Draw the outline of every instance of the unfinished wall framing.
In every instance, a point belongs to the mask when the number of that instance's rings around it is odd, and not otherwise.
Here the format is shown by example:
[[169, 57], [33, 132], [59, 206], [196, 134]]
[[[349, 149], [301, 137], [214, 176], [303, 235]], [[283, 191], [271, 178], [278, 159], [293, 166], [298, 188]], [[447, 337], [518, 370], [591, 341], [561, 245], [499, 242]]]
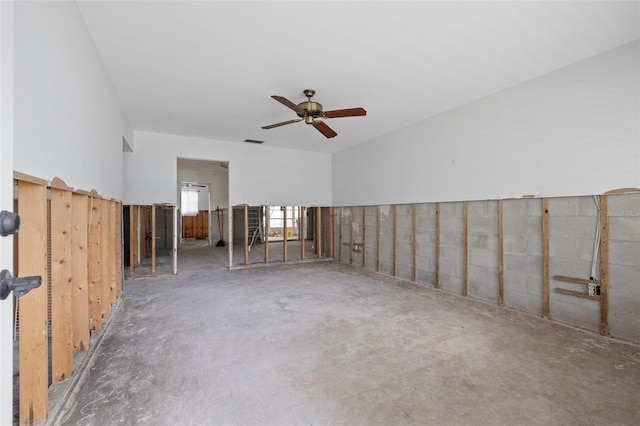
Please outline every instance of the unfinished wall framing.
[[626, 189], [600, 195], [550, 198], [532, 198], [395, 205], [336, 207], [333, 231], [336, 260], [343, 263], [441, 289], [629, 341], [640, 342], [640, 314], [635, 303], [640, 295], [640, 189]]
[[333, 226], [333, 209], [324, 207], [292, 206], [251, 206], [242, 204], [231, 208], [231, 243], [229, 247], [231, 268], [273, 265], [329, 259], [333, 253], [333, 236], [330, 232]]
[[[16, 209], [21, 218], [21, 227], [16, 236], [15, 274], [22, 276], [42, 276], [42, 286], [15, 300], [17, 313], [19, 357], [19, 424], [41, 423], [46, 420], [49, 402], [48, 389], [51, 383], [72, 377], [74, 355], [89, 348], [91, 331], [99, 329], [120, 296], [121, 274], [122, 268], [120, 254], [120, 202], [102, 199], [96, 192], [75, 191], [58, 178], [54, 178], [51, 182], [16, 172], [14, 176], [15, 185]], [[101, 248], [101, 244], [108, 247], [108, 252]]]

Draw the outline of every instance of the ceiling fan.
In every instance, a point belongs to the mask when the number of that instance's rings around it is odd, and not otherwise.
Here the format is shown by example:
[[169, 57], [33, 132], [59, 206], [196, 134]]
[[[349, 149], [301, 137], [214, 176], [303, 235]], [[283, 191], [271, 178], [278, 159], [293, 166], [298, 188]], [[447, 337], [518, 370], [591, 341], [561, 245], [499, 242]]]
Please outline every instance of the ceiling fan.
[[316, 90], [308, 89], [303, 91], [304, 95], [307, 96], [308, 100], [297, 105], [284, 97], [275, 95], [271, 96], [274, 99], [296, 112], [299, 118], [269, 125], [261, 127], [264, 129], [269, 129], [297, 122], [304, 120], [306, 124], [312, 125], [327, 138], [333, 138], [338, 134], [325, 123], [317, 118], [327, 119], [357, 116], [366, 116], [366, 110], [360, 107], [336, 110], [324, 111], [321, 104], [311, 100]]

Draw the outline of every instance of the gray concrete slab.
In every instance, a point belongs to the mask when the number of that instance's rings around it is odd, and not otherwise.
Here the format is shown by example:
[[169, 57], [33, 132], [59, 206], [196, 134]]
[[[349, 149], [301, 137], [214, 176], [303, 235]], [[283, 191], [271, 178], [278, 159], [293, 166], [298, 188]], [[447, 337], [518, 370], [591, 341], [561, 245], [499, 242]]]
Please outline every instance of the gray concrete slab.
[[179, 275], [129, 281], [122, 305], [102, 343], [75, 402], [63, 423], [67, 425], [143, 424], [164, 425], [292, 425], [304, 424], [391, 425], [570, 425], [601, 424], [630, 425], [640, 423], [640, 348], [478, 301], [331, 262], [272, 267], [265, 269], [228, 270], [226, 248], [191, 249], [180, 256]]

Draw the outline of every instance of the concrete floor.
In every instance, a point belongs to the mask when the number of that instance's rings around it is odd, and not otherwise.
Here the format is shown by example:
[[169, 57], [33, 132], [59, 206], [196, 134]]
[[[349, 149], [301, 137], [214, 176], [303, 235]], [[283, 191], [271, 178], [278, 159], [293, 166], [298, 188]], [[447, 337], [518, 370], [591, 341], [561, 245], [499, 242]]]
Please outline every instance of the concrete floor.
[[225, 248], [193, 249], [180, 256], [179, 275], [135, 280], [127, 283], [127, 294], [102, 343], [72, 409], [65, 415], [64, 425], [150, 424], [155, 425], [298, 425], [307, 424], [396, 425], [640, 425], [640, 348], [451, 294], [329, 262], [228, 271], [226, 267], [228, 256]]

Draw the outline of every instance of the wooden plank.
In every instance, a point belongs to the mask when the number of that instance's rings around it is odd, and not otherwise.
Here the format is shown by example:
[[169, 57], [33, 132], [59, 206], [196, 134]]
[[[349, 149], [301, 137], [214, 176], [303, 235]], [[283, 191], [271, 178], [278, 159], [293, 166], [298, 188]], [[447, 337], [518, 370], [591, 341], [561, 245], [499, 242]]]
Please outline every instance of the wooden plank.
[[157, 258], [156, 248], [157, 250], [156, 239], [156, 206], [152, 204], [151, 209], [151, 254], [152, 258], [151, 273], [152, 277], [156, 275]]
[[244, 227], [243, 231], [244, 253], [244, 264], [245, 266], [249, 264], [249, 234], [248, 211], [248, 206], [246, 203], [243, 207], [243, 219]]
[[287, 250], [287, 208], [288, 207], [284, 206], [283, 223], [283, 262], [287, 262], [288, 255]]
[[589, 299], [597, 300], [601, 301], [601, 296], [590, 296], [586, 293], [567, 289], [560, 288], [556, 288], [553, 290], [557, 293], [574, 296], [582, 298]]
[[435, 258], [436, 256], [435, 286], [436, 288], [440, 288], [440, 203], [436, 203], [435, 208], [435, 231], [436, 235], [435, 242]]
[[42, 186], [47, 186], [47, 181], [43, 179], [39, 178], [23, 173], [16, 171], [14, 171], [14, 179], [17, 181], [25, 183], [31, 183], [35, 185]]
[[558, 275], [554, 275], [553, 278], [555, 280], [565, 282], [588, 285], [589, 284], [594, 284], [598, 285], [599, 284], [599, 280], [593, 280], [573, 277]]
[[366, 221], [366, 207], [362, 205], [362, 246], [361, 250], [362, 254], [362, 267], [366, 269], [366, 248], [365, 250], [366, 244], [366, 225], [365, 227]]
[[[174, 205], [172, 209], [173, 214], [172, 218], [173, 220], [173, 227], [172, 250], [172, 274], [176, 275], [178, 273], [177, 269], [177, 261], [178, 239], [178, 208]], [[120, 290], [121, 292], [122, 285], [120, 285]], [[220, 237], [222, 240], [222, 235]]]
[[115, 288], [115, 294], [116, 300], [121, 297], [122, 283], [122, 272], [123, 268], [122, 253], [122, 205], [120, 202], [116, 202], [114, 206], [115, 216], [115, 253], [114, 266]]
[[299, 220], [300, 227], [299, 231], [300, 249], [300, 258], [302, 261], [305, 257], [305, 241], [304, 237], [305, 231], [304, 233], [305, 227], [305, 209], [302, 205], [299, 208], [299, 214], [300, 222]]
[[316, 214], [317, 218], [316, 222], [317, 230], [317, 248], [318, 258], [324, 257], [322, 255], [323, 244], [322, 223], [322, 207], [316, 207]]
[[270, 206], [264, 206], [265, 216], [265, 234], [264, 257], [264, 263], [267, 264], [269, 263], [269, 233], [270, 211]]
[[543, 301], [542, 305], [543, 317], [548, 318], [550, 317], [550, 253], [549, 220], [549, 209], [548, 198], [542, 198], [542, 229], [543, 237], [542, 235], [543, 253], [543, 287], [542, 291]]
[[417, 238], [416, 234], [417, 222], [417, 216], [416, 212], [417, 208], [416, 204], [412, 204], [412, 281], [415, 282], [417, 281]]
[[72, 325], [73, 347], [74, 352], [84, 351], [89, 348], [89, 311], [88, 288], [88, 232], [89, 198], [86, 194], [73, 193], [72, 198], [71, 258], [72, 274]]
[[342, 260], [341, 256], [342, 250], [342, 233], [343, 219], [343, 215], [344, 207], [340, 207], [340, 213], [338, 223], [338, 260], [340, 261]]
[[[46, 420], [48, 405], [48, 356], [47, 325], [47, 233], [46, 187], [42, 184], [28, 181], [18, 181], [18, 206], [17, 211], [21, 219], [20, 230], [17, 234], [18, 244], [18, 268], [21, 276], [42, 276], [42, 282], [40, 287], [32, 290], [19, 299], [19, 364], [20, 368], [19, 381], [19, 424], [30, 424], [43, 422]], [[11, 368], [6, 365], [2, 368]]]
[[608, 299], [609, 255], [608, 220], [608, 204], [607, 195], [601, 195], [600, 198], [599, 222], [600, 240], [600, 326], [601, 335], [609, 336], [608, 315]]
[[397, 275], [397, 208], [395, 204], [392, 206], [393, 216], [393, 236], [392, 259], [392, 275], [395, 276]]
[[120, 258], [119, 254], [120, 242], [120, 228], [117, 221], [116, 208], [117, 204], [115, 200], [111, 200], [109, 203], [109, 220], [110, 228], [109, 232], [110, 240], [109, 244], [110, 250], [110, 260], [109, 264], [110, 270], [109, 274], [110, 278], [109, 284], [110, 304], [111, 306], [115, 305], [118, 296], [117, 283], [117, 278], [120, 273]]
[[102, 297], [101, 286], [102, 277], [101, 260], [101, 249], [100, 245], [101, 239], [101, 220], [100, 216], [101, 206], [101, 198], [91, 196], [90, 201], [89, 227], [88, 242], [89, 240], [88, 260], [88, 274], [89, 284], [88, 289], [89, 311], [89, 326], [90, 330], [101, 330], [101, 301]]
[[101, 252], [100, 254], [101, 258], [100, 262], [102, 273], [102, 278], [100, 287], [102, 292], [101, 303], [101, 312], [102, 318], [107, 318], [110, 314], [110, 299], [111, 263], [110, 231], [111, 227], [109, 215], [109, 200], [103, 199], [101, 201], [101, 210], [100, 214], [101, 218], [101, 242], [100, 246]]
[[330, 258], [334, 258], [334, 209], [333, 207], [329, 207], [329, 226], [328, 224], [329, 230], [329, 256]]
[[73, 354], [72, 335], [72, 307], [71, 303], [72, 295], [71, 244], [71, 223], [72, 193], [67, 190], [52, 188], [51, 193], [51, 289], [51, 331], [52, 381], [57, 382], [72, 376], [72, 358]]
[[376, 271], [380, 273], [381, 265], [380, 253], [381, 231], [381, 223], [380, 212], [381, 206], [378, 204], [376, 214]]
[[133, 205], [129, 206], [129, 243], [129, 261], [130, 265], [129, 268], [129, 275], [133, 276], [136, 265], [137, 257], [137, 246], [138, 248], [137, 239], [138, 232], [137, 221], [137, 207]]
[[349, 213], [350, 211], [349, 218], [350, 216], [349, 225], [349, 236], [350, 234], [349, 243], [349, 264], [353, 264], [353, 207], [349, 207]]
[[463, 259], [463, 290], [462, 294], [465, 296], [468, 296], [468, 283], [469, 261], [469, 240], [468, 217], [468, 201], [463, 201], [463, 230], [464, 236]]
[[503, 307], [505, 303], [505, 292], [504, 269], [504, 235], [503, 200], [498, 200], [498, 264], [499, 286], [498, 304]]

